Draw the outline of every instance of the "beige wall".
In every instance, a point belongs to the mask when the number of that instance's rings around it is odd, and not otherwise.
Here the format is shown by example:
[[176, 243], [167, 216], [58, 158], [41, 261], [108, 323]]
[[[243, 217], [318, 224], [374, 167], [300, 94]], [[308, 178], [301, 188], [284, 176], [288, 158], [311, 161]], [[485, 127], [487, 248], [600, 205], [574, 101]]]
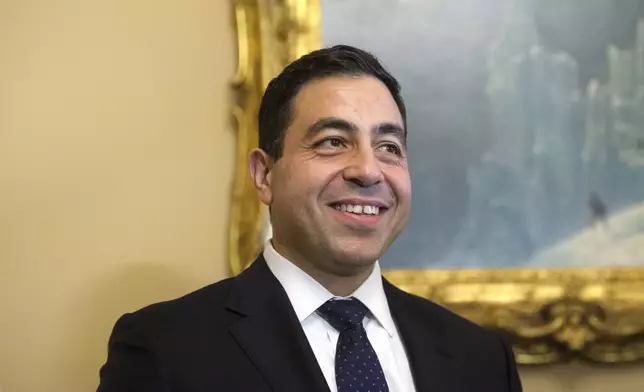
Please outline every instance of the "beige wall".
[[[118, 315], [156, 301], [172, 298], [224, 277], [227, 273], [225, 258], [225, 232], [232, 171], [234, 135], [229, 126], [229, 81], [234, 69], [234, 31], [230, 0], [0, 0], [0, 388], [2, 392], [85, 391], [96, 389], [98, 367], [104, 362], [106, 339]], [[522, 370], [526, 392], [591, 391], [641, 391], [644, 387], [643, 368], [595, 369], [575, 365]]]
[[232, 171], [234, 134], [229, 125], [229, 82], [235, 66], [234, 19], [228, 0], [0, 0], [0, 384], [3, 392], [74, 392], [96, 390], [98, 368], [105, 358], [106, 340], [118, 315], [154, 301], [169, 299], [227, 275], [225, 259], [226, 222]]

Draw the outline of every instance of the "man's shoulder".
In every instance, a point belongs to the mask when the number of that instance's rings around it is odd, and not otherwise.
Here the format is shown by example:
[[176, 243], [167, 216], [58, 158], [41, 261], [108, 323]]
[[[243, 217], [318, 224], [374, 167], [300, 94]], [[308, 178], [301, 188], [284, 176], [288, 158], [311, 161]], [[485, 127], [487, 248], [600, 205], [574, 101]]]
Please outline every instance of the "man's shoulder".
[[117, 323], [115, 330], [121, 325], [126, 325], [140, 331], [144, 330], [148, 335], [174, 336], [178, 333], [187, 333], [202, 334], [206, 331], [221, 330], [240, 318], [239, 303], [246, 304], [264, 296], [273, 290], [277, 281], [271, 278], [270, 272], [260, 256], [254, 263], [240, 274], [203, 287], [177, 298], [152, 304], [122, 316]]
[[169, 330], [183, 330], [189, 326], [199, 325], [198, 323], [205, 321], [215, 322], [222, 319], [222, 315], [234, 284], [235, 278], [228, 278], [208, 285], [176, 298], [147, 305], [139, 309], [124, 314], [119, 320], [117, 324], [134, 326], [138, 329], [142, 329], [149, 333], [162, 333]]
[[389, 290], [398, 310], [391, 309], [395, 313], [403, 314], [408, 323], [413, 325], [413, 329], [406, 328], [414, 333], [406, 337], [413, 342], [429, 342], [444, 355], [458, 359], [462, 370], [461, 374], [473, 376], [473, 380], [483, 374], [487, 375], [481, 379], [487, 382], [494, 379], [497, 387], [484, 390], [504, 390], [521, 391], [521, 386], [516, 371], [515, 362], [509, 340], [499, 332], [480, 326], [449, 309], [433, 301], [406, 292], [398, 288], [391, 286]]
[[498, 344], [498, 340], [499, 336], [488, 329], [484, 328], [449, 309], [448, 308], [429, 299], [413, 294], [412, 294], [392, 285], [390, 289], [394, 291], [397, 298], [397, 303], [405, 308], [405, 311], [413, 315], [417, 322], [439, 329], [443, 332], [445, 338], [457, 340], [470, 339], [481, 342], [493, 340], [493, 344]]

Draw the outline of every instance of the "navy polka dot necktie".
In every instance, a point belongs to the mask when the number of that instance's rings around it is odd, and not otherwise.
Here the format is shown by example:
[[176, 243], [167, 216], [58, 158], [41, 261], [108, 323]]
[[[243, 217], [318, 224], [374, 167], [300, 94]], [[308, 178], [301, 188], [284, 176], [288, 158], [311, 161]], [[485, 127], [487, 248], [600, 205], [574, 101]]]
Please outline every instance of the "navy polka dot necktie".
[[318, 309], [318, 313], [334, 327], [340, 333], [336, 348], [335, 363], [336, 383], [339, 392], [389, 392], [388, 386], [379, 361], [375, 352], [369, 341], [363, 324], [363, 320], [368, 311], [367, 307], [355, 297], [345, 300], [329, 300]]

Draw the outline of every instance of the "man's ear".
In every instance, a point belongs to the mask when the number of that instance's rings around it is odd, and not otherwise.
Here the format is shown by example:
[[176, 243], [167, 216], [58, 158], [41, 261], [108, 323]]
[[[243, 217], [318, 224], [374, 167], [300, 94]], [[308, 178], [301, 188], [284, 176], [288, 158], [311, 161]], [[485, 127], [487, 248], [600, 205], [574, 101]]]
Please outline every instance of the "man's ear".
[[270, 206], [272, 202], [272, 189], [271, 185], [272, 175], [272, 170], [274, 163], [273, 159], [264, 151], [257, 148], [250, 152], [249, 161], [249, 167], [251, 178], [261, 201], [265, 204]]

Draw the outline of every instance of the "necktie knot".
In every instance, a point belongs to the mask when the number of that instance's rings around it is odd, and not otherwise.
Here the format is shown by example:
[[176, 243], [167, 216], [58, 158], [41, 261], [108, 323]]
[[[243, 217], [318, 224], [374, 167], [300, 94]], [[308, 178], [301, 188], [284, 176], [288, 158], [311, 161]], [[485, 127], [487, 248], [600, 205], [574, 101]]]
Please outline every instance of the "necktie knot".
[[368, 311], [368, 309], [362, 302], [353, 297], [348, 299], [329, 300], [318, 309], [318, 313], [338, 331], [341, 332], [350, 329], [354, 329], [361, 324]]

